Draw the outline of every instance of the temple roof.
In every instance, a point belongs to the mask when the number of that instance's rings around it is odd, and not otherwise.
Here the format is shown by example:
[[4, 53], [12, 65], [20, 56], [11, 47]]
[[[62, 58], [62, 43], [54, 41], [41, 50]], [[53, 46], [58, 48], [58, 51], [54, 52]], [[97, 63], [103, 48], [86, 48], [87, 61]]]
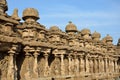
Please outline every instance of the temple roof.
[[92, 35], [93, 38], [100, 38], [101, 36], [101, 34], [95, 31]]
[[35, 20], [39, 19], [39, 14], [37, 10], [33, 8], [26, 8], [23, 12], [23, 17], [22, 17], [24, 21], [27, 17], [31, 17], [37, 19]]
[[77, 28], [75, 24], [74, 24], [70, 21], [68, 25], [67, 24], [65, 30], [66, 28], [66, 32], [77, 32]]
[[87, 34], [91, 34], [91, 31], [89, 29], [85, 28], [81, 30], [81, 34], [83, 35]]

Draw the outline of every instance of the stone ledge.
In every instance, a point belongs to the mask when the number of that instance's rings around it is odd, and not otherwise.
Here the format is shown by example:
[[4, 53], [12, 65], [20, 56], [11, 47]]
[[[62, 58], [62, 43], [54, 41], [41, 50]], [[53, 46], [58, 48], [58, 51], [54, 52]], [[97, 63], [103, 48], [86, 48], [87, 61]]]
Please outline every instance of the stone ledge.
[[8, 22], [15, 24], [19, 24], [19, 22], [15, 20], [2, 16], [0, 16], [0, 20], [2, 20]]

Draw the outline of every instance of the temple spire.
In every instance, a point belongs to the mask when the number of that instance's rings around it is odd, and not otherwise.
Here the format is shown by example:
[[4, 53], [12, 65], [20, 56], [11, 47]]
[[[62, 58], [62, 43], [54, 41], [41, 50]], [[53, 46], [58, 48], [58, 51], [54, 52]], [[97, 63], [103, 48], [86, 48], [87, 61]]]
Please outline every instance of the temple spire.
[[18, 15], [18, 9], [16, 7], [16, 10], [15, 8], [11, 17], [16, 20], [19, 21], [20, 21], [20, 19]]

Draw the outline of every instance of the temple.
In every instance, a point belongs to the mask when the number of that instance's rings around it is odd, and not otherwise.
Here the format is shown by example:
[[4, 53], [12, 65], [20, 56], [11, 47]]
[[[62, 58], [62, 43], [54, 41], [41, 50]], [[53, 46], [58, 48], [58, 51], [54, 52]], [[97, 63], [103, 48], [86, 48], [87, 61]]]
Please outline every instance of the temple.
[[101, 34], [97, 32], [91, 33], [90, 29], [86, 29], [78, 30], [76, 25], [71, 22], [71, 21], [66, 25], [65, 30], [66, 31], [63, 31], [56, 26], [51, 26], [50, 29], [46, 29], [45, 26], [38, 22], [36, 21], [40, 18], [37, 10], [33, 8], [27, 8], [23, 11], [23, 15], [22, 18], [23, 22], [20, 22], [21, 18], [19, 18], [18, 13], [18, 9], [14, 9], [13, 13], [10, 17], [6, 12], [8, 8], [6, 0], [0, 0], [0, 80], [119, 80], [120, 74], [120, 39], [118, 40], [118, 44], [116, 45], [113, 44], [113, 39], [108, 33], [102, 40], [101, 38]]

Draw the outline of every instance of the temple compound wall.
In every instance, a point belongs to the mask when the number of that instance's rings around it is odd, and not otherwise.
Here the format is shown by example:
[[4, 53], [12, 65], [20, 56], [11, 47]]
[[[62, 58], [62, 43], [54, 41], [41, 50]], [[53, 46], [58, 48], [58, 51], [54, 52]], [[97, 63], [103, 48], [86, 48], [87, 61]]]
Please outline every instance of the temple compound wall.
[[37, 22], [39, 18], [39, 14], [37, 10], [33, 8], [28, 8], [23, 11], [23, 22], [20, 22], [20, 19], [18, 15], [18, 11], [19, 10], [15, 9], [12, 16], [9, 15], [5, 12], [8, 10], [7, 3], [5, 0], [0, 0], [0, 80], [119, 80], [120, 72], [120, 40], [119, 40], [117, 45], [112, 44], [113, 38], [109, 35], [108, 35], [102, 39], [101, 38], [101, 34], [97, 32], [91, 33], [92, 32], [88, 29], [77, 30], [77, 29], [76, 25], [71, 22], [71, 21], [66, 25], [65, 32], [61, 30], [56, 26], [49, 27], [51, 28], [46, 30], [45, 26]]

